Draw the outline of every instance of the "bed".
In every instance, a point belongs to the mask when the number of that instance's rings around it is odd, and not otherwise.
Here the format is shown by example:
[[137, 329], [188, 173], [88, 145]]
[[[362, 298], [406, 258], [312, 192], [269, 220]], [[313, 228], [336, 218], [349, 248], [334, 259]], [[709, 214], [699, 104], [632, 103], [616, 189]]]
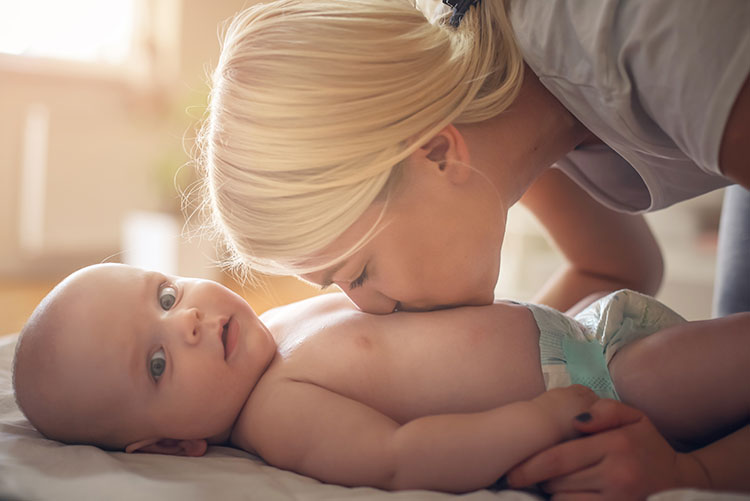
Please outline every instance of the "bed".
[[[526, 492], [482, 490], [458, 496], [428, 491], [387, 492], [371, 488], [347, 488], [325, 484], [309, 478], [269, 466], [257, 457], [236, 449], [224, 447], [211, 447], [204, 457], [196, 458], [108, 452], [89, 446], [69, 446], [45, 439], [23, 417], [13, 398], [10, 369], [17, 335], [0, 337], [0, 500], [70, 500], [93, 499], [126, 500], [231, 500], [250, 499], [268, 501], [304, 500], [308, 501], [353, 499], [362, 501], [439, 500], [459, 499], [471, 501], [536, 501], [543, 498]], [[662, 501], [720, 499], [725, 500], [750, 499], [750, 496], [719, 495], [715, 493], [686, 490], [662, 493], [650, 499]]]

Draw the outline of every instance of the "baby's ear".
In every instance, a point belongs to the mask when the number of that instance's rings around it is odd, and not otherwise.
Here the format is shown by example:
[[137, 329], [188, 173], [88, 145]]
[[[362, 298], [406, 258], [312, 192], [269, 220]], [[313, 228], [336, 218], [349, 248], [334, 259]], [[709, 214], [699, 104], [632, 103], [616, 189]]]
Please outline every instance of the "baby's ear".
[[173, 455], [197, 457], [204, 455], [207, 449], [207, 441], [203, 439], [180, 440], [174, 439], [146, 439], [128, 445], [125, 449], [126, 453], [140, 452], [149, 453]]

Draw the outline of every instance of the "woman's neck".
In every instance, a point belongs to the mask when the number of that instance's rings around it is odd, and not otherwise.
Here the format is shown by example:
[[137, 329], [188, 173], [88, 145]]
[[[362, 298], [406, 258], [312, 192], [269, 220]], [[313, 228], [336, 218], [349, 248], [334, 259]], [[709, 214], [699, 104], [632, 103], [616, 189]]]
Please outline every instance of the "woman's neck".
[[577, 119], [542, 85], [537, 76], [527, 66], [519, 95], [511, 106], [501, 114], [483, 122], [458, 126], [469, 148], [472, 166], [481, 170], [492, 180], [508, 207], [516, 202], [541, 174], [578, 145], [599, 140]]

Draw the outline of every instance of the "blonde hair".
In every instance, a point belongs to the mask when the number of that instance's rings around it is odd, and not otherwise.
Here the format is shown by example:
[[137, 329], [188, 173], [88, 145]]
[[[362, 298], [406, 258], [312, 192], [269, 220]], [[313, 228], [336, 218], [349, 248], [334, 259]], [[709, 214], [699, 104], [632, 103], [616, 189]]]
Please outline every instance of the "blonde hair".
[[338, 237], [380, 196], [386, 201], [396, 182], [399, 164], [448, 124], [483, 121], [504, 111], [517, 95], [524, 65], [502, 0], [485, 0], [469, 10], [457, 30], [448, 24], [449, 11], [428, 22], [423, 0], [280, 0], [247, 8], [232, 20], [225, 34], [220, 59], [214, 72], [208, 112], [199, 137], [204, 203], [213, 228], [228, 245], [228, 265], [273, 274], [299, 274], [322, 268], [354, 251], [372, 232], [342, 256], [332, 256], [329, 262], [311, 266], [308, 259]]

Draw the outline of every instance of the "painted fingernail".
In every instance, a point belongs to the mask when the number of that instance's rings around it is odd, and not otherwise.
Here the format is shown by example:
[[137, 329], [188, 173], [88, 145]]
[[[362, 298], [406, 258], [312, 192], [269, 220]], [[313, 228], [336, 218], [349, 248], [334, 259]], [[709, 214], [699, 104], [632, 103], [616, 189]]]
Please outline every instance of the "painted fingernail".
[[588, 412], [584, 412], [576, 416], [575, 417], [574, 419], [578, 421], [583, 423], [588, 422], [592, 419], [592, 415]]

